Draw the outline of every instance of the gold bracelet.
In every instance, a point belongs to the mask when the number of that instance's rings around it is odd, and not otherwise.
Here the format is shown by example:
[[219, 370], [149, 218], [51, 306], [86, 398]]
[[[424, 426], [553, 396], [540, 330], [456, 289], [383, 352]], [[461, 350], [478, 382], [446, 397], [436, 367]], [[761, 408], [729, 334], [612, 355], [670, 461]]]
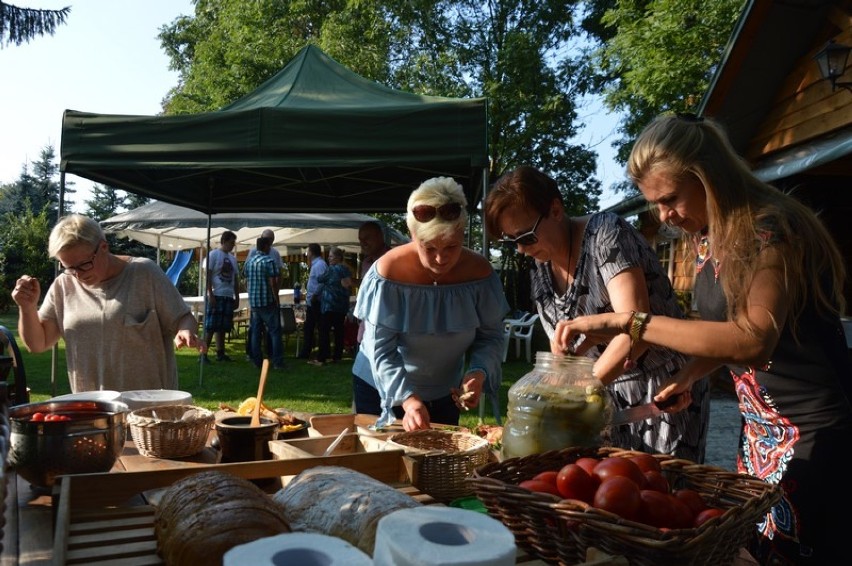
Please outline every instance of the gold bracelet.
[[635, 343], [640, 340], [645, 330], [650, 314], [642, 312], [631, 311], [631, 317], [628, 322], [626, 330], [630, 337], [630, 348], [624, 362], [624, 368], [626, 371], [635, 368], [636, 364], [633, 358], [633, 351]]

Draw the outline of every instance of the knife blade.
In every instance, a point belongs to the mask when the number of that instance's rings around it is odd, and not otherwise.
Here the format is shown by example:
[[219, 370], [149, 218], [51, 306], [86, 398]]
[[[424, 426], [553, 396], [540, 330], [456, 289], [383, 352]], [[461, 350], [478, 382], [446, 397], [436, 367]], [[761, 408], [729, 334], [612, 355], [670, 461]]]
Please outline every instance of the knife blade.
[[665, 409], [677, 403], [681, 399], [681, 394], [677, 394], [672, 396], [665, 400], [660, 402], [652, 402], [625, 409], [614, 414], [611, 423], [612, 426], [618, 426], [643, 420], [658, 416], [664, 413]]

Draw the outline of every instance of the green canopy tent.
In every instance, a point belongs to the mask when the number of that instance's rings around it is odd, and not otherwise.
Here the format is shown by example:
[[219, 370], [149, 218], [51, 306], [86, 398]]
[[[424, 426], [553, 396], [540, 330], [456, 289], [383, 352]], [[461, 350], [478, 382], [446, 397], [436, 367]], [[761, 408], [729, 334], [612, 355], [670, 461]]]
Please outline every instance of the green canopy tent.
[[464, 187], [471, 211], [484, 196], [488, 173], [487, 106], [485, 98], [461, 99], [417, 95], [389, 88], [362, 77], [333, 60], [314, 45], [304, 47], [284, 68], [249, 95], [217, 111], [190, 115], [158, 116], [105, 115], [66, 110], [63, 117], [60, 156], [60, 211], [63, 207], [66, 172], [112, 187], [207, 213], [274, 212], [404, 212], [409, 193], [426, 179], [437, 176], [451, 176]]
[[464, 186], [472, 210], [483, 196], [487, 177], [487, 108], [485, 99], [458, 99], [417, 95], [392, 89], [366, 79], [339, 64], [314, 45], [303, 48], [287, 66], [253, 92], [218, 111], [191, 115], [157, 116], [104, 115], [67, 110], [63, 117], [60, 170], [103, 184], [211, 214], [226, 212], [366, 212], [403, 211], [411, 190], [431, 176], [451, 176]]

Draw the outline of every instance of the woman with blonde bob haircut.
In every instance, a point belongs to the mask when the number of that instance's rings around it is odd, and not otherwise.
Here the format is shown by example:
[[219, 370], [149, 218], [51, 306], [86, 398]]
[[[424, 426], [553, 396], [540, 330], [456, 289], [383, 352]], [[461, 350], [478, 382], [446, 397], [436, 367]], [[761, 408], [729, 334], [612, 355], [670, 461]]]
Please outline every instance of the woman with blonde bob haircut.
[[59, 261], [61, 272], [52, 283], [40, 308], [41, 287], [38, 280], [25, 274], [17, 280], [12, 296], [19, 308], [18, 332], [28, 350], [35, 353], [46, 351], [63, 338], [65, 342], [67, 369], [72, 392], [96, 390], [177, 389], [178, 379], [174, 347], [201, 345], [196, 334], [197, 322], [180, 294], [159, 266], [149, 259], [115, 255], [111, 253], [100, 225], [86, 216], [73, 214], [60, 219], [49, 236], [48, 253]]
[[[460, 410], [477, 406], [483, 390], [495, 394], [502, 379], [503, 317], [509, 309], [499, 279], [486, 258], [463, 246], [467, 218], [465, 197], [461, 186], [452, 179], [444, 177], [427, 180], [410, 195], [407, 208], [407, 221], [412, 241], [392, 249], [380, 257], [366, 274], [359, 289], [355, 316], [366, 324], [360, 353], [354, 365], [356, 411], [380, 415], [377, 426], [385, 426], [400, 417], [405, 430], [429, 429], [431, 422], [458, 425]], [[466, 354], [471, 357], [465, 369]]]
[[590, 316], [559, 324], [557, 335], [563, 345], [580, 333], [592, 338], [588, 343], [605, 341], [627, 332], [639, 342], [667, 347], [695, 357], [655, 398], [660, 401], [687, 389], [694, 379], [716, 366], [726, 365], [733, 380], [743, 419], [737, 470], [781, 486], [783, 497], [760, 524], [750, 552], [762, 564], [835, 564], [848, 562], [847, 520], [852, 504], [852, 492], [829, 479], [845, 466], [852, 429], [852, 371], [840, 317], [845, 307], [842, 295], [845, 267], [835, 243], [814, 213], [798, 201], [757, 179], [734, 151], [721, 127], [710, 119], [669, 115], [656, 118], [637, 139], [629, 159], [628, 174], [655, 209], [661, 222], [680, 228], [694, 240], [696, 255], [695, 299], [702, 320], [682, 320], [627, 312]]
[[[467, 203], [462, 187], [451, 178], [440, 177], [428, 180], [421, 184], [419, 188], [411, 194], [408, 201], [406, 222], [410, 233], [421, 241], [427, 242], [443, 238], [450, 238], [460, 232], [463, 234], [467, 225], [468, 217], [466, 209]], [[418, 217], [422, 219], [429, 215], [441, 217], [442, 222], [419, 221]]]

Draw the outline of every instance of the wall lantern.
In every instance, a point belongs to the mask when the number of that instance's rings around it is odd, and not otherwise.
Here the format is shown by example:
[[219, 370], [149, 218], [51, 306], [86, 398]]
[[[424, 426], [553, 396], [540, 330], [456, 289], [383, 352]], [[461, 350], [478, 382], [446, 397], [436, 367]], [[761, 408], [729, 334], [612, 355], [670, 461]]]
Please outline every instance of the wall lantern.
[[851, 48], [845, 45], [836, 43], [834, 40], [830, 40], [814, 57], [819, 67], [822, 78], [831, 80], [832, 92], [838, 87], [842, 87], [852, 91], [852, 82], [842, 82], [838, 80], [844, 73]]

